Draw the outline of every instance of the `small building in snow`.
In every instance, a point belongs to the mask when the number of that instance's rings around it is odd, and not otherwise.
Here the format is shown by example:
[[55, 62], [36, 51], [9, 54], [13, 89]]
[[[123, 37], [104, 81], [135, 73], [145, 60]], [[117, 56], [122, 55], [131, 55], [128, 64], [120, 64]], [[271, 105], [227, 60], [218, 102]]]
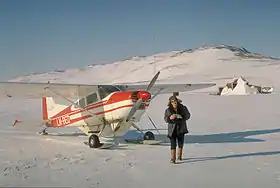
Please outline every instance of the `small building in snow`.
[[268, 94], [273, 92], [273, 88], [271, 87], [263, 87], [250, 84], [249, 82], [242, 77], [240, 77], [233, 80], [233, 81], [228, 83], [223, 87], [219, 87], [219, 92], [218, 90], [217, 95], [243, 95], [260, 94]]

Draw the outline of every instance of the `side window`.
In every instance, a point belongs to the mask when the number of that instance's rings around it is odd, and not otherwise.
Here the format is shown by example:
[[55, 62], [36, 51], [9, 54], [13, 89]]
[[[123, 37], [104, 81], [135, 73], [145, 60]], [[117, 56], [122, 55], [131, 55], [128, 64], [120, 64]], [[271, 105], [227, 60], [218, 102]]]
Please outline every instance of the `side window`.
[[91, 93], [93, 94], [88, 95], [86, 99], [87, 99], [87, 105], [90, 104], [94, 103], [98, 101], [97, 94], [95, 93]]
[[81, 99], [75, 103], [75, 104], [81, 108], [84, 108], [86, 105], [85, 98], [83, 98]]
[[85, 98], [83, 98], [79, 100], [78, 105], [82, 108], [86, 107], [85, 106]]

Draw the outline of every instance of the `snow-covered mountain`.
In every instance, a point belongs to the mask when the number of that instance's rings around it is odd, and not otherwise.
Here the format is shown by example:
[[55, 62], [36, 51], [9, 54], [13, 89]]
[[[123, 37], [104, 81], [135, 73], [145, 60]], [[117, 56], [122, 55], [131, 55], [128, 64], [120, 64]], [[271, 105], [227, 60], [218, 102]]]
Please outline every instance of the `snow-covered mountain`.
[[[138, 56], [104, 65], [89, 65], [85, 67], [62, 70], [57, 70], [45, 73], [34, 74], [13, 79], [12, 81], [60, 82], [61, 83], [123, 83], [148, 82], [156, 72], [160, 70], [159, 82], [166, 82], [175, 80], [179, 82], [192, 82], [213, 81], [222, 83], [226, 80], [232, 79], [233, 77], [242, 76], [248, 79], [254, 79], [260, 84], [274, 84], [278, 81], [273, 75], [279, 75], [280, 67], [280, 59], [264, 56], [260, 54], [251, 52], [246, 49], [228, 45], [214, 45], [210, 46], [203, 46], [198, 48], [160, 53], [149, 56]], [[276, 66], [272, 69], [267, 67], [271, 66]]]

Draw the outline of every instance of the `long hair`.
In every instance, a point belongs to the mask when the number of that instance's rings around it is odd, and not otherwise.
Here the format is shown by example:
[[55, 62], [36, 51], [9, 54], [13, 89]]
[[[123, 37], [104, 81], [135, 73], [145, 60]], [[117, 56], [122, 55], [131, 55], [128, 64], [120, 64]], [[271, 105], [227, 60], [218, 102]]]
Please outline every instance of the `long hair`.
[[173, 109], [173, 105], [171, 103], [172, 100], [175, 100], [177, 103], [177, 107], [179, 105], [179, 101], [178, 100], [175, 96], [170, 96], [172, 97], [169, 97], [168, 105], [167, 106], [172, 109]]

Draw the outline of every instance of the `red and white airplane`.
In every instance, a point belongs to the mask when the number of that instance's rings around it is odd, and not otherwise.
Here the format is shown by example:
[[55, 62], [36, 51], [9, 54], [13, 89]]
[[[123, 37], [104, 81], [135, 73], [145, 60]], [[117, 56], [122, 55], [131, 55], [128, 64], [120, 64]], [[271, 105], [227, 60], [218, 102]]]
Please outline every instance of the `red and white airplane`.
[[[119, 137], [125, 135], [132, 126], [143, 133], [137, 125], [145, 111], [149, 106], [151, 100], [158, 94], [189, 91], [199, 89], [210, 87], [216, 85], [212, 83], [188, 84], [155, 84], [160, 72], [158, 72], [153, 78], [149, 84], [136, 84], [130, 85], [126, 84], [118, 85], [96, 85], [76, 84], [28, 82], [0, 82], [0, 93], [8, 97], [42, 98], [42, 116], [45, 127], [42, 133], [47, 134], [46, 128], [51, 127], [61, 128], [68, 126], [73, 126], [77, 127], [89, 136], [89, 147], [96, 148], [103, 146], [100, 142], [100, 137]], [[149, 140], [154, 139], [153, 133], [149, 131], [144, 134], [144, 138]]]

